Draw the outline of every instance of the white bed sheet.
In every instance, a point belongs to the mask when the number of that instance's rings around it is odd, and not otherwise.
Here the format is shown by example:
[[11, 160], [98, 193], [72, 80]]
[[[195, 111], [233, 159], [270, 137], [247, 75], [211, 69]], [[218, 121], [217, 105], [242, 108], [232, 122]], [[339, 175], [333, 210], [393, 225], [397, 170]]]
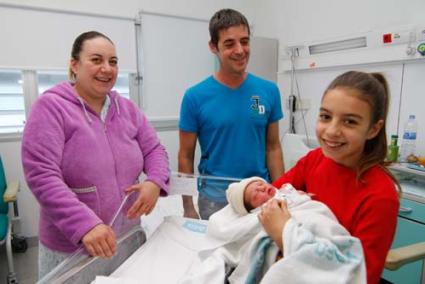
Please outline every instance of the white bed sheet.
[[178, 216], [167, 216], [159, 227], [155, 231], [145, 244], [140, 248], [129, 258], [114, 272], [108, 277], [97, 277], [94, 283], [99, 284], [126, 283], [148, 283], [152, 284], [173, 283], [179, 283], [180, 279], [190, 270], [201, 264], [198, 255], [198, 251], [205, 247], [207, 243], [205, 236], [208, 221], [190, 219]]

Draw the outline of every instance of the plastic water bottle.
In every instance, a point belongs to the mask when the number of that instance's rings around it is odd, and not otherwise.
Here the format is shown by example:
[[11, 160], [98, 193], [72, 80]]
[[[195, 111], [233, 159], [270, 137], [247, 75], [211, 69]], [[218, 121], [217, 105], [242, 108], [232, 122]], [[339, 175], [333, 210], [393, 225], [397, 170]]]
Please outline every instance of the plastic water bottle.
[[405, 123], [401, 146], [400, 158], [400, 162], [405, 162], [407, 161], [407, 157], [412, 154], [414, 155], [415, 153], [416, 147], [417, 129], [418, 127], [417, 122], [415, 118], [415, 115], [409, 115], [409, 120]]

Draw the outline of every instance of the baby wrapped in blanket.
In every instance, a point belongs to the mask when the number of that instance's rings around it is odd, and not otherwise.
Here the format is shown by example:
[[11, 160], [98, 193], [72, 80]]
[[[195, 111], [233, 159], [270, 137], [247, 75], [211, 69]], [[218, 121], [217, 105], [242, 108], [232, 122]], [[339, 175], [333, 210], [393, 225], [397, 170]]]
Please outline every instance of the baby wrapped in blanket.
[[[349, 234], [347, 230], [340, 225], [328, 207], [322, 203], [311, 199], [309, 195], [297, 191], [289, 184], [284, 185], [281, 189], [277, 190], [260, 177], [252, 177], [230, 185], [226, 193], [229, 204], [221, 210], [212, 215], [209, 220], [207, 235], [209, 246], [200, 251], [201, 265], [189, 273], [182, 283], [224, 283], [226, 278], [231, 283], [362, 283], [366, 283], [366, 275], [363, 252], [360, 241]], [[289, 214], [281, 233], [281, 237], [272, 240], [259, 221], [257, 215], [261, 214], [261, 206], [265, 206], [274, 199], [282, 200], [286, 202]]]

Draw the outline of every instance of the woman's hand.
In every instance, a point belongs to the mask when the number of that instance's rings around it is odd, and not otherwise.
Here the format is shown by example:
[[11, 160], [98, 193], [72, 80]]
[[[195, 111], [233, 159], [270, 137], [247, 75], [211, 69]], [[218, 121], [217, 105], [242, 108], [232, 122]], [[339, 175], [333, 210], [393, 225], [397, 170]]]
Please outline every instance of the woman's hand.
[[126, 189], [126, 193], [127, 192], [139, 191], [139, 195], [137, 199], [134, 203], [129, 209], [127, 213], [127, 218], [134, 218], [139, 217], [144, 214], [148, 215], [152, 211], [156, 204], [158, 198], [160, 194], [160, 187], [154, 183], [150, 181], [145, 181], [145, 182], [134, 185]]
[[288, 210], [286, 202], [282, 200], [272, 199], [263, 205], [261, 211], [258, 215], [259, 220], [263, 226], [268, 235], [272, 238], [281, 250], [283, 252], [283, 243], [282, 234], [284, 226], [291, 216]]
[[82, 242], [88, 252], [92, 256], [98, 256], [104, 258], [111, 258], [116, 252], [116, 239], [115, 234], [111, 227], [104, 224], [97, 225], [82, 237]]

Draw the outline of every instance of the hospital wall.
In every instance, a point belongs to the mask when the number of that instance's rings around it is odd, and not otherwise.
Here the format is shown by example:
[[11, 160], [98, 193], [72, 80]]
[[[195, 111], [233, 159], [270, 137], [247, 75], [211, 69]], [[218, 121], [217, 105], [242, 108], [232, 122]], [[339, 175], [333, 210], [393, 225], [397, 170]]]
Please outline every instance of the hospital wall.
[[[425, 9], [425, 2], [420, 0], [405, 2], [397, 0], [388, 1], [384, 0], [369, 1], [365, 0], [355, 1], [340, 1], [336, 0], [322, 1], [299, 0], [301, 1], [285, 1], [286, 9], [282, 10], [281, 18], [285, 18], [286, 32], [284, 38], [280, 37], [280, 70], [278, 78], [280, 88], [284, 99], [290, 95], [291, 78], [290, 61], [285, 46], [295, 46], [299, 48], [299, 56], [295, 58], [296, 80], [294, 84], [295, 94], [300, 96], [305, 109], [295, 112], [296, 127], [297, 133], [306, 133], [311, 136], [315, 136], [315, 123], [318, 117], [320, 101], [323, 93], [328, 84], [338, 75], [349, 70], [357, 70], [369, 72], [382, 72], [387, 78], [390, 88], [390, 107], [387, 126], [387, 135], [398, 134], [401, 138], [404, 124], [410, 114], [415, 114], [419, 125], [417, 147], [417, 153], [425, 155], [425, 82], [422, 78], [425, 71], [425, 58], [417, 53], [412, 56], [406, 55], [407, 43], [402, 44], [384, 45], [382, 41], [382, 34], [407, 30], [412, 31], [425, 28], [425, 20], [423, 16]], [[308, 55], [308, 46], [313, 44], [329, 42], [366, 35], [369, 47], [343, 51], [332, 52], [328, 54]], [[289, 130], [289, 119], [284, 119], [281, 125], [281, 136]], [[415, 47], [424, 40], [413, 42]], [[299, 87], [299, 94], [296, 88], [297, 82]]]
[[[0, 4], [22, 6], [30, 8], [37, 7], [73, 13], [90, 13], [115, 17], [135, 17], [140, 10], [167, 15], [173, 15], [208, 20], [216, 10], [226, 7], [234, 8], [241, 11], [248, 17], [252, 24], [253, 32], [258, 36], [277, 38], [277, 33], [273, 27], [269, 28], [268, 22], [261, 21], [263, 17], [268, 19], [269, 10], [274, 8], [273, 1], [262, 6], [255, 1], [235, 0], [230, 1], [222, 0], [211, 1], [207, 0], [164, 1], [158, 0], [127, 0], [123, 3], [111, 0], [101, 0], [85, 1], [81, 0], [71, 1], [61, 1], [47, 0], [43, 1], [31, 0], [1, 0]], [[0, 152], [8, 180], [19, 180], [21, 184], [21, 189], [18, 195], [20, 220], [20, 232], [27, 237], [38, 236], [39, 205], [26, 185], [21, 164], [21, 156], [20, 151], [21, 145], [20, 136], [11, 138], [0, 138]], [[178, 130], [157, 132], [161, 140], [166, 147], [170, 157], [171, 170], [177, 170]], [[1, 27], [3, 28], [12, 29], [11, 34], [13, 34], [13, 26]], [[29, 24], [22, 19], [21, 25]], [[45, 42], [50, 45], [54, 43], [53, 37], [51, 42]], [[175, 105], [176, 111], [181, 106]], [[171, 42], [169, 48], [173, 48]]]

